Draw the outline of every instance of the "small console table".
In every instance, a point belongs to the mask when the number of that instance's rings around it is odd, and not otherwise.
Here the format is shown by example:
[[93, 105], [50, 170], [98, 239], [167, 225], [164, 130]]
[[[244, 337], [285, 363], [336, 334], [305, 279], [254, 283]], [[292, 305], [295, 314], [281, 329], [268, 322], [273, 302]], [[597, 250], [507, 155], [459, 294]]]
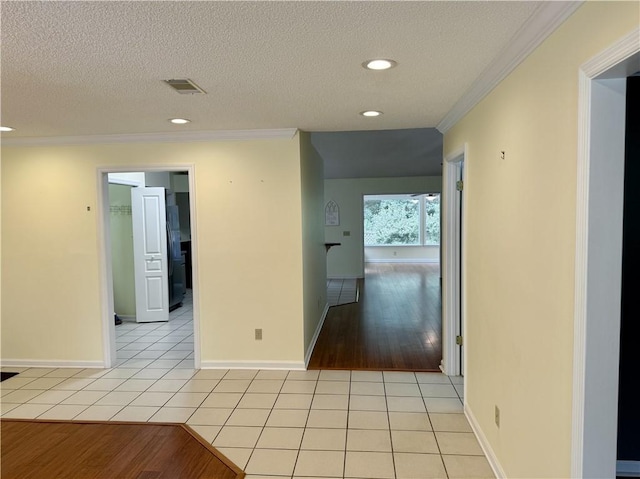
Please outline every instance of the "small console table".
[[331, 247], [335, 246], [339, 246], [342, 244], [340, 243], [325, 243], [325, 246], [327, 253]]

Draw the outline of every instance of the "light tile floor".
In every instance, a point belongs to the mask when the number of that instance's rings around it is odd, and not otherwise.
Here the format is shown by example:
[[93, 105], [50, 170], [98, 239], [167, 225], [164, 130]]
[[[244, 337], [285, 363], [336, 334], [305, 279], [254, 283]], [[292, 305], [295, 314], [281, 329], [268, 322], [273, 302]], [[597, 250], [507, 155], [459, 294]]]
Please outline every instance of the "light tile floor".
[[112, 369], [3, 368], [21, 373], [17, 376], [0, 383], [2, 418], [171, 422], [186, 423], [245, 471], [248, 479], [264, 479], [270, 477], [305, 478], [423, 479], [434, 478], [494, 478], [490, 467], [462, 411], [463, 380], [434, 373], [355, 371], [197, 370], [193, 368], [193, 330], [190, 305], [175, 311], [169, 323], [125, 324], [117, 328], [118, 366]]
[[194, 356], [192, 291], [188, 289], [181, 306], [170, 313], [168, 322], [140, 323], [125, 321], [120, 325], [116, 326], [117, 367], [138, 369], [143, 368], [157, 369], [194, 368], [193, 358]]

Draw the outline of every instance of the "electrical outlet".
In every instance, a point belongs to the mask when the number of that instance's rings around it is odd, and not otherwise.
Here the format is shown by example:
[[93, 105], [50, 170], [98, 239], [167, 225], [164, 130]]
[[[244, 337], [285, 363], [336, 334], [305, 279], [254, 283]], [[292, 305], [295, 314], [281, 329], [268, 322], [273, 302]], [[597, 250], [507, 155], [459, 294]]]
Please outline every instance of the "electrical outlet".
[[255, 329], [255, 340], [262, 340], [262, 329]]
[[343, 231], [343, 236], [346, 237], [347, 237], [351, 235], [351, 232], [349, 231]]
[[495, 422], [497, 427], [499, 428], [500, 426], [500, 411], [497, 405], [495, 407]]
[[397, 256], [397, 251], [393, 251], [393, 256]]

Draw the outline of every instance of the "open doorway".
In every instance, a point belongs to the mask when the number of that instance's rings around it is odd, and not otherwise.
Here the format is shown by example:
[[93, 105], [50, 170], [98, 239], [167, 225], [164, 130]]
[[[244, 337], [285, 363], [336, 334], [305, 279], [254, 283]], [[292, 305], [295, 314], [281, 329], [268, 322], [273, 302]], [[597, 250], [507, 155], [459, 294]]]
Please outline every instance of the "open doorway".
[[440, 228], [439, 193], [414, 193], [386, 195], [361, 195], [360, 224], [358, 228], [364, 235], [358, 239], [364, 251], [364, 279], [359, 279], [359, 302], [330, 307], [309, 364], [309, 369], [351, 369], [429, 371], [438, 371], [442, 356], [441, 344], [442, 340], [439, 259]]
[[[616, 460], [619, 378], [617, 373], [620, 359], [622, 251], [625, 142], [626, 77], [638, 70], [640, 59], [640, 48], [637, 41], [638, 33], [636, 29], [581, 66], [579, 73], [579, 118], [577, 186], [574, 352], [572, 459], [571, 477], [614, 477], [616, 473]], [[619, 473], [627, 472], [636, 475], [634, 470], [623, 471], [626, 464], [618, 463]]]
[[[440, 273], [440, 192], [436, 191], [416, 193], [363, 195], [363, 243], [365, 274], [364, 287], [370, 298], [373, 294], [378, 305], [385, 311], [402, 311], [401, 304], [413, 304], [412, 313], [389, 315], [395, 325], [387, 333], [399, 336], [408, 333], [420, 339], [420, 344], [415, 344], [413, 350], [417, 356], [412, 362], [414, 366], [437, 371], [442, 358], [442, 327]], [[410, 342], [408, 338], [402, 342]]]
[[160, 170], [122, 171], [100, 172], [103, 198], [104, 252], [106, 294], [105, 335], [109, 340], [106, 349], [105, 365], [112, 367], [159, 369], [193, 369], [199, 364], [197, 346], [197, 320], [194, 316], [193, 298], [192, 235], [192, 184], [189, 171]]

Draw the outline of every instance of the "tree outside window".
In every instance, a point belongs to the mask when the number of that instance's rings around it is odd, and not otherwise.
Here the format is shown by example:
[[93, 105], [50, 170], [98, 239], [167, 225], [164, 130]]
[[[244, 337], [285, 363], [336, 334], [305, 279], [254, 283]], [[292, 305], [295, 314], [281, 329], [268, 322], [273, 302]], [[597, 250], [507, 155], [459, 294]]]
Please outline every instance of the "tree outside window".
[[431, 195], [426, 195], [424, 199], [425, 217], [425, 224], [424, 245], [440, 245], [440, 194], [433, 194]]
[[431, 194], [429, 195], [394, 195], [364, 196], [364, 234], [365, 246], [400, 246], [439, 245], [440, 239], [440, 194]]

